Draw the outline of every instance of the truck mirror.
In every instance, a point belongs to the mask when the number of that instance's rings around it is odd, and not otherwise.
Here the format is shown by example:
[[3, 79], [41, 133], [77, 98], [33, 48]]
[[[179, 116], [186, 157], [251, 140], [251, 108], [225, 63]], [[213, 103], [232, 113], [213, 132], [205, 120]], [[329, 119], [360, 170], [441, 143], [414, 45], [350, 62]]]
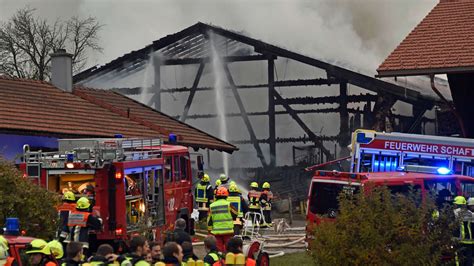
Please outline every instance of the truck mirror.
[[203, 155], [202, 157], [202, 155], [198, 155], [197, 158], [197, 166], [198, 170], [202, 172], [204, 168], [203, 169], [204, 165]]

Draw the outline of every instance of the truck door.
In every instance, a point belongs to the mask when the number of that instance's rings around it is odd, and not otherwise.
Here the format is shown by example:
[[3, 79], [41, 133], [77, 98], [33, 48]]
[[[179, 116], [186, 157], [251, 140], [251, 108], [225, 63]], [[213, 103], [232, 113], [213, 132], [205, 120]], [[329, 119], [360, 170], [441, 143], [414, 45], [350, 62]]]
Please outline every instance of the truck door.
[[147, 204], [147, 211], [153, 225], [159, 226], [164, 224], [165, 220], [164, 205], [164, 199], [163, 176], [163, 171], [162, 166], [152, 166], [150, 167], [145, 167], [145, 172], [147, 183], [147, 195], [146, 200]]

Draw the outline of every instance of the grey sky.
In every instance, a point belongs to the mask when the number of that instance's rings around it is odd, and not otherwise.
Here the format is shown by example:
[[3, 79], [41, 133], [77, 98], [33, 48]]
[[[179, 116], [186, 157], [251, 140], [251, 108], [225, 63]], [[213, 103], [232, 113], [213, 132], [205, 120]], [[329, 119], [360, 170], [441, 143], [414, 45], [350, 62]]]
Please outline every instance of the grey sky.
[[231, 1], [217, 0], [158, 0], [43, 0], [0, 0], [0, 20], [7, 20], [17, 9], [28, 5], [37, 9], [40, 15], [52, 20], [58, 17], [66, 19], [73, 15], [97, 17], [101, 23], [105, 25], [101, 33], [104, 52], [91, 58], [90, 65], [103, 64], [133, 50], [139, 49], [168, 34], [174, 33], [199, 21], [238, 31], [242, 31], [253, 37], [318, 58], [337, 63], [372, 75], [376, 68], [387, 55], [428, 12], [438, 2], [434, 0], [334, 0], [317, 1], [287, 0], [235, 0]]

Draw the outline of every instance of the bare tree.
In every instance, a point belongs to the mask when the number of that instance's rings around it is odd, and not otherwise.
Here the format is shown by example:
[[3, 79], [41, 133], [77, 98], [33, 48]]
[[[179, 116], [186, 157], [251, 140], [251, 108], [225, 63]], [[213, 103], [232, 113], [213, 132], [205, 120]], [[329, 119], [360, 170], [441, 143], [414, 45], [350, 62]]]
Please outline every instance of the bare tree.
[[96, 18], [90, 17], [83, 19], [77, 17], [73, 17], [65, 22], [58, 19], [53, 23], [50, 23], [45, 19], [40, 18], [35, 15], [35, 9], [27, 7], [17, 11], [9, 21], [5, 22], [0, 25], [0, 73], [15, 77], [43, 80], [50, 78], [50, 63], [51, 59], [50, 54], [60, 48], [64, 48], [69, 52], [73, 54], [73, 71], [76, 73], [85, 67], [87, 60], [87, 54], [90, 52], [101, 52], [102, 49], [99, 44], [99, 32], [103, 25], [99, 24]]

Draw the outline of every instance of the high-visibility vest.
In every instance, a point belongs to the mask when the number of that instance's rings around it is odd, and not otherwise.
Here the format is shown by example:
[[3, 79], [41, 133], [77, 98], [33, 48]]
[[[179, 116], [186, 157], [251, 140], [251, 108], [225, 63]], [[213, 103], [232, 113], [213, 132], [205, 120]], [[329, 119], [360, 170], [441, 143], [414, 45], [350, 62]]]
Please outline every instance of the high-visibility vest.
[[210, 210], [211, 214], [210, 219], [212, 219], [212, 225], [211, 234], [215, 235], [233, 234], [233, 227], [234, 227], [232, 218], [230, 202], [224, 199], [219, 199], [210, 205]]
[[273, 198], [273, 194], [272, 192], [268, 190], [265, 190], [260, 193], [268, 195], [267, 196], [267, 203], [264, 207], [264, 211], [265, 210], [271, 211], [272, 207], [271, 205], [271, 201]]
[[61, 204], [62, 205], [57, 206], [57, 210], [58, 212], [65, 211], [75, 211], [76, 209], [76, 205], [75, 203], [71, 203], [65, 202]]
[[198, 183], [196, 187], [196, 202], [202, 202], [206, 203], [208, 202], [207, 193], [207, 188], [209, 185], [208, 183], [204, 184]]
[[234, 196], [229, 196], [227, 197], [227, 201], [229, 201], [232, 206], [238, 211], [238, 213], [237, 217], [242, 218], [243, 216], [242, 206], [241, 201], [241, 197], [238, 195], [232, 195]]
[[255, 209], [259, 210], [260, 208], [259, 200], [261, 193], [255, 190], [251, 190], [248, 192], [249, 204], [249, 209]]
[[[214, 263], [219, 261], [220, 260], [220, 256], [216, 253], [215, 252], [211, 252], [207, 254], [214, 260]], [[211, 264], [206, 262], [204, 262], [204, 266], [211, 266]]]
[[69, 214], [67, 226], [72, 227], [74, 226], [87, 227], [87, 221], [90, 214], [91, 213], [85, 212], [77, 211], [73, 211]]

